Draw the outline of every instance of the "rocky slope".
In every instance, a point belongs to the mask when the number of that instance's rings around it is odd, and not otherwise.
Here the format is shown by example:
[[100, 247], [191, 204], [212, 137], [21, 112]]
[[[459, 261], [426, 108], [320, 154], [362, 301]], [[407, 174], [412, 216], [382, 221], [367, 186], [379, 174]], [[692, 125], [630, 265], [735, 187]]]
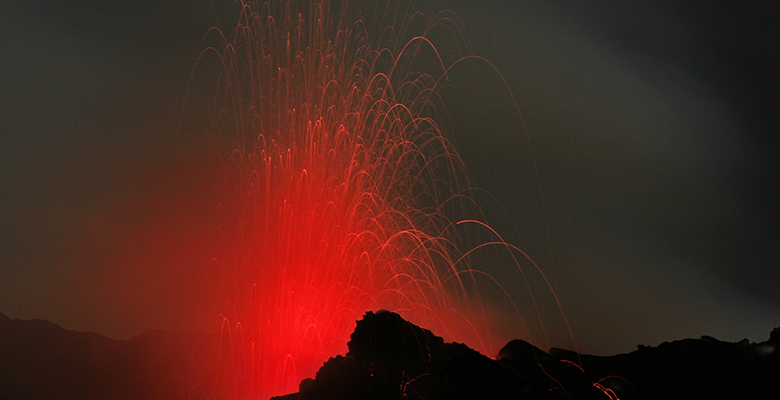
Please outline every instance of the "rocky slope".
[[[664, 343], [656, 347], [641, 346], [632, 353], [606, 357], [583, 355], [555, 348], [545, 352], [522, 340], [512, 340], [492, 359], [461, 344], [445, 342], [433, 333], [404, 320], [398, 314], [382, 311], [368, 313], [359, 321], [349, 343], [347, 354], [334, 356], [322, 366], [315, 378], [301, 381], [300, 392], [277, 398], [289, 400], [352, 399], [651, 399], [745, 399], [777, 397], [780, 377], [780, 328], [776, 328], [765, 343], [723, 342], [707, 336]], [[213, 344], [206, 333], [150, 331], [127, 341], [116, 341], [91, 332], [68, 331], [55, 324], [42, 320], [19, 321], [0, 314], [0, 399], [189, 399], [198, 380], [192, 372], [192, 357]]]

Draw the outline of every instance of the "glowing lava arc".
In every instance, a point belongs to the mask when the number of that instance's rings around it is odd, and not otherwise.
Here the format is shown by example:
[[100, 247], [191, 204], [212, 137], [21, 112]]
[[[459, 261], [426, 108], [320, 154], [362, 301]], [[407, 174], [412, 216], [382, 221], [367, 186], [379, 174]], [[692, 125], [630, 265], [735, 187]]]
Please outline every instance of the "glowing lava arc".
[[208, 50], [220, 54], [221, 64], [213, 130], [219, 178], [219, 224], [222, 248], [212, 263], [207, 281], [217, 288], [220, 342], [213, 372], [216, 382], [203, 382], [204, 390], [217, 398], [262, 398], [296, 391], [301, 379], [312, 376], [328, 357], [344, 353], [356, 320], [367, 310], [390, 309], [431, 330], [484, 351], [487, 328], [469, 323], [469, 303], [477, 289], [468, 261], [461, 259], [470, 241], [456, 222], [479, 214], [465, 191], [470, 185], [458, 154], [446, 137], [449, 121], [441, 94], [447, 65], [426, 35], [433, 29], [451, 33], [452, 42], [458, 43], [459, 26], [452, 14], [443, 13], [432, 18], [409, 12], [411, 5], [402, 0], [371, 4], [364, 12], [347, 1], [336, 11], [327, 0], [303, 1], [274, 0], [260, 3], [240, 3], [239, 22], [229, 35], [216, 28], [210, 32], [224, 42]]

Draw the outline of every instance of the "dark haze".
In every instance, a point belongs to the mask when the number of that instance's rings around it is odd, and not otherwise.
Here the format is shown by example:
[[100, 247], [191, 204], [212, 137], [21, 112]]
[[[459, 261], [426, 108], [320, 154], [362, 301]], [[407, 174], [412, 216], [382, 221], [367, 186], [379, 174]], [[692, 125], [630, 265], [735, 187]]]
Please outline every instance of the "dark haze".
[[[581, 353], [612, 354], [672, 339], [710, 335], [726, 341], [761, 340], [780, 320], [780, 286], [777, 182], [780, 77], [779, 6], [774, 3], [591, 1], [440, 1], [437, 7], [453, 9], [463, 20], [475, 52], [492, 61], [505, 78], [525, 119], [544, 200], [542, 204], [524, 134], [508, 94], [497, 76], [472, 77], [476, 85], [485, 82], [484, 101], [495, 112], [489, 122], [455, 139], [476, 184], [496, 196], [483, 204], [488, 222], [529, 252], [549, 278], [562, 304]], [[207, 172], [202, 162], [204, 115], [191, 111], [178, 126], [187, 84], [206, 30], [216, 24], [209, 1], [175, 2], [40, 1], [0, 3], [0, 250], [0, 311], [13, 318], [53, 320], [68, 329], [89, 330], [124, 340], [148, 329], [193, 329], [208, 319], [195, 310], [205, 268], [200, 259], [209, 253], [193, 218], [206, 212], [198, 201], [198, 183]], [[190, 110], [206, 109], [196, 90], [190, 94]], [[505, 277], [508, 290], [524, 290], [522, 284]]]

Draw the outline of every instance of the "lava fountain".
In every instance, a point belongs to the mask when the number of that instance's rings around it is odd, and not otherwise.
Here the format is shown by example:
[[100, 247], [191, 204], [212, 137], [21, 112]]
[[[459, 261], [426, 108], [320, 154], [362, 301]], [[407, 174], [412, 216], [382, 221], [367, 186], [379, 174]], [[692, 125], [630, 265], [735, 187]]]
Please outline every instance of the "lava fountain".
[[[217, 187], [217, 250], [206, 278], [214, 319], [214, 358], [205, 372], [213, 382], [202, 379], [203, 395], [220, 398], [263, 398], [296, 391], [301, 379], [311, 377], [328, 357], [344, 353], [356, 320], [369, 310], [389, 309], [451, 340], [460, 341], [489, 354], [498, 350], [490, 346], [489, 315], [480, 299], [485, 274], [472, 266], [469, 254], [486, 243], [502, 244], [501, 239], [477, 239], [485, 227], [470, 192], [472, 184], [448, 135], [452, 128], [449, 104], [454, 100], [447, 70], [464, 58], [459, 53], [466, 47], [457, 18], [447, 11], [431, 15], [415, 11], [407, 1], [334, 4], [326, 0], [235, 2], [229, 7], [239, 20], [230, 31], [214, 27], [206, 37], [218, 43], [204, 51], [203, 58], [219, 56], [212, 133], [212, 149]], [[429, 36], [449, 37], [447, 49], [434, 45]]]

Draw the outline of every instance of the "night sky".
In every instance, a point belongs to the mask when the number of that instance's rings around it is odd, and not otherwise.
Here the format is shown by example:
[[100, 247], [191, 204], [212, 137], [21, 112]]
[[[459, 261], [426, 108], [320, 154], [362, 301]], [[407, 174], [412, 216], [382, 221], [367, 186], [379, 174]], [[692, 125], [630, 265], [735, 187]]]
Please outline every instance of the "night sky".
[[[476, 185], [493, 195], [480, 197], [487, 221], [536, 260], [556, 291], [580, 351], [603, 355], [632, 351], [637, 344], [655, 345], [668, 340], [709, 335], [725, 340], [765, 341], [772, 327], [780, 326], [780, 246], [777, 184], [780, 75], [780, 6], [770, 2], [738, 6], [726, 1], [689, 2], [589, 1], [488, 1], [476, 4], [465, 1], [440, 1], [439, 8], [452, 8], [464, 21], [474, 52], [492, 61], [507, 81], [525, 122], [525, 131], [500, 78], [485, 67], [468, 84], [485, 85], [480, 95], [495, 114], [486, 122], [453, 137]], [[185, 104], [188, 84], [206, 29], [216, 24], [209, 1], [179, 2], [3, 1], [0, 9], [0, 311], [16, 319], [47, 319], [69, 329], [93, 331], [124, 340], [148, 329], [196, 329], [205, 319], [197, 311], [207, 251], [198, 217], [208, 212], [197, 196], [209, 172], [205, 158], [207, 115], [196, 78]], [[511, 266], [496, 265], [496, 277], [511, 276]], [[522, 290], [522, 286], [506, 277], [507, 290]], [[551, 345], [568, 346], [553, 337]]]

